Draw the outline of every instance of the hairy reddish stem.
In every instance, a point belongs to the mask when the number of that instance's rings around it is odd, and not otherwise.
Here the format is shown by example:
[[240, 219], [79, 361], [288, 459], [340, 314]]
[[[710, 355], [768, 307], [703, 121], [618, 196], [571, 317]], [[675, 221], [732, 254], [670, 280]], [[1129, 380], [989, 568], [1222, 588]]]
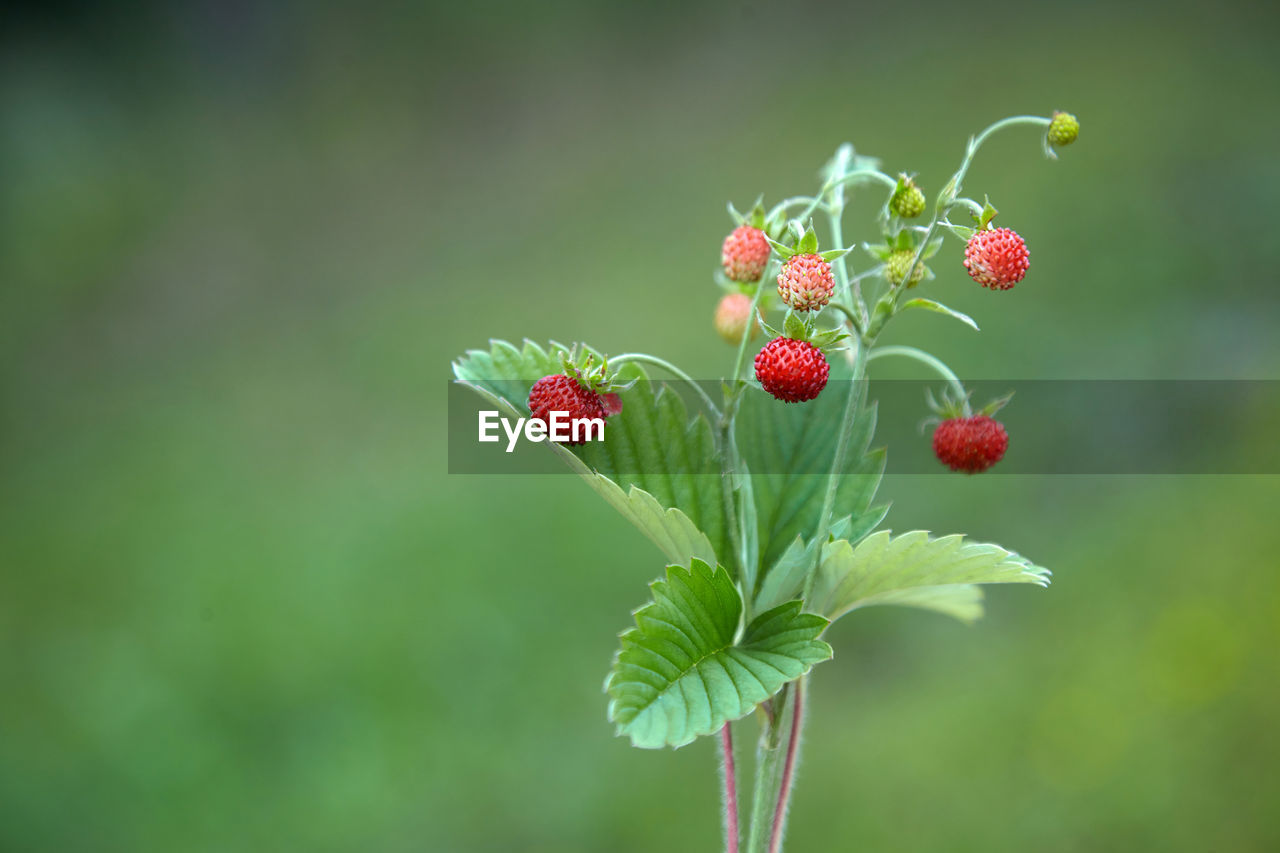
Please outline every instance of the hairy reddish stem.
[[721, 732], [721, 741], [723, 760], [724, 794], [726, 853], [738, 853], [740, 845], [739, 812], [736, 779], [736, 770], [731, 728], [727, 721]]
[[795, 698], [788, 742], [779, 794], [774, 813], [769, 848], [770, 853], [779, 853], [782, 846], [783, 833], [792, 785], [800, 738], [803, 723], [804, 677], [795, 682]]

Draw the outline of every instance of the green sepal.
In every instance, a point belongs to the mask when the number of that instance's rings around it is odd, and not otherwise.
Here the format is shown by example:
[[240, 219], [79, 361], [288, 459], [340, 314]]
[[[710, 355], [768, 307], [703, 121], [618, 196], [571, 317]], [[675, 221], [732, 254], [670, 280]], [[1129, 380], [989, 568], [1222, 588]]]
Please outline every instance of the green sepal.
[[935, 397], [931, 389], [926, 387], [925, 392], [926, 404], [930, 410], [943, 419], [949, 419], [968, 415], [970, 410], [969, 399], [972, 395], [972, 391], [967, 389], [961, 397], [950, 384], [943, 388], [941, 395], [941, 400]]
[[772, 338], [777, 337], [785, 336], [783, 332], [770, 324], [764, 319], [764, 314], [757, 309], [757, 320], [764, 333]]
[[574, 344], [570, 350], [560, 349], [559, 356], [564, 374], [576, 380], [586, 388], [599, 394], [620, 392], [630, 389], [635, 383], [635, 379], [623, 381], [619, 379], [616, 372], [609, 369], [608, 358], [585, 344]]
[[972, 215], [976, 223], [977, 221], [977, 230], [987, 230], [992, 220], [998, 213], [997, 209], [990, 203], [989, 198], [984, 196], [984, 204], [980, 214]]
[[842, 326], [824, 331], [816, 331], [811, 333], [808, 342], [826, 354], [844, 349], [845, 348], [834, 346], [850, 336]]
[[990, 417], [1008, 404], [1014, 395], [1014, 390], [1009, 392], [988, 402], [980, 411], [980, 414]]
[[790, 339], [808, 341], [813, 332], [813, 324], [807, 317], [802, 317], [798, 312], [788, 311], [784, 323], [784, 335]]
[[819, 257], [828, 262], [841, 258], [850, 252], [852, 248], [846, 248], [842, 249], [837, 249], [829, 250], [824, 252], [818, 253]]
[[817, 252], [818, 246], [818, 239], [816, 233], [811, 224], [803, 234], [796, 246], [796, 254], [813, 254]]
[[777, 254], [784, 259], [788, 259], [800, 253], [798, 250], [783, 243], [775, 239], [766, 233], [766, 240]]

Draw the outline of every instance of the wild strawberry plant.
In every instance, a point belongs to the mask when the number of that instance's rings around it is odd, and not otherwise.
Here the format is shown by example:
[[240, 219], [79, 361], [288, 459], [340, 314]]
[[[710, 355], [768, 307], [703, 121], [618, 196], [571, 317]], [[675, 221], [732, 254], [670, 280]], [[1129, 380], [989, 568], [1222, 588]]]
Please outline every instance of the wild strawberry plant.
[[[1064, 112], [1047, 117], [1018, 116], [997, 122], [969, 140], [961, 164], [929, 205], [912, 175], [889, 176], [876, 161], [843, 144], [822, 170], [818, 192], [740, 214], [730, 205], [735, 227], [724, 240], [718, 281], [725, 292], [714, 315], [714, 330], [737, 348], [718, 400], [676, 366], [652, 354], [630, 353], [607, 358], [591, 347], [493, 342], [489, 350], [472, 350], [452, 365], [456, 378], [512, 418], [528, 417], [550, 428], [555, 412], [598, 427], [548, 445], [600, 495], [655, 543], [668, 564], [624, 634], [605, 684], [609, 720], [638, 748], [680, 747], [706, 735], [719, 738], [726, 850], [780, 851], [805, 714], [808, 673], [834, 653], [822, 637], [832, 622], [859, 608], [890, 604], [925, 608], [971, 623], [982, 614], [980, 583], [1048, 584], [1049, 572], [1001, 546], [915, 531], [895, 535], [881, 527], [888, 506], [875, 501], [887, 451], [871, 448], [877, 409], [867, 399], [867, 364], [885, 356], [915, 359], [937, 373], [945, 383], [940, 402], [928, 400], [940, 417], [933, 439], [935, 454], [950, 469], [971, 474], [987, 470], [1002, 458], [1009, 441], [1005, 427], [991, 417], [1006, 400], [996, 400], [975, 414], [963, 385], [940, 358], [916, 347], [876, 345], [887, 323], [906, 311], [925, 309], [978, 328], [971, 318], [919, 294], [948, 232], [965, 242], [963, 253], [951, 267], [994, 291], [1008, 291], [1027, 276], [1030, 253], [1016, 231], [993, 225], [996, 209], [960, 194], [974, 157], [992, 133], [1017, 126], [1038, 128], [1046, 156], [1075, 140], [1079, 122]], [[855, 274], [842, 233], [847, 194], [861, 187], [884, 193], [866, 268]], [[739, 803], [732, 723], [754, 713], [761, 727], [750, 802]], [[668, 373], [695, 396], [693, 410], [664, 382], [649, 381], [647, 366]], [[754, 377], [747, 372], [748, 357], [761, 328], [769, 338], [754, 355]], [[816, 228], [823, 228], [830, 246], [820, 247]]]

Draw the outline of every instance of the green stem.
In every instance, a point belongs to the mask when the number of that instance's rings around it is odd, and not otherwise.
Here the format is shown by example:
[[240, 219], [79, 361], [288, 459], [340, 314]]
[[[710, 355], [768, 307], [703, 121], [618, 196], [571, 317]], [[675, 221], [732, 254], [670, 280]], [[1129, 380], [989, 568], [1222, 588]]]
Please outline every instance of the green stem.
[[771, 701], [776, 709], [762, 731], [757, 750], [754, 788], [746, 848], [747, 853], [769, 853], [774, 834], [774, 819], [777, 813], [777, 805], [783, 793], [784, 779], [789, 783], [787, 771], [787, 755], [791, 753], [792, 733], [796, 721], [793, 685], [787, 685]]
[[[770, 278], [773, 254], [766, 262], [765, 268], [752, 299], [749, 310], [749, 317], [736, 354], [732, 376], [733, 388], [733, 393], [740, 393], [739, 383], [742, 379], [748, 345], [751, 338], [751, 334], [757, 315], [759, 305], [767, 282]], [[727, 400], [726, 409], [730, 408]]]
[[794, 780], [794, 772], [799, 753], [800, 737], [804, 719], [804, 696], [807, 676], [803, 676], [794, 683], [794, 698], [790, 729], [781, 771], [779, 790], [775, 804], [769, 847], [769, 853], [781, 853], [788, 807]]
[[821, 560], [829, 530], [837, 492], [847, 458], [850, 440], [865, 393], [867, 355], [868, 347], [855, 339], [851, 383], [830, 470], [828, 475], [822, 510], [819, 517], [819, 526], [812, 541], [816, 543], [814, 564], [807, 575], [801, 599], [808, 602]]
[[981, 145], [994, 133], [1007, 127], [1019, 125], [1033, 125], [1046, 128], [1051, 124], [1051, 119], [1035, 116], [1014, 116], [996, 122], [991, 125], [970, 142], [970, 154], [966, 159], [965, 167], [967, 168], [968, 161]]
[[874, 169], [860, 169], [846, 173], [827, 188], [833, 188], [856, 182], [857, 180], [868, 177], [879, 181], [892, 189], [896, 190], [898, 181], [893, 177]]
[[732, 381], [726, 385], [724, 392], [724, 410], [719, 416], [719, 444], [721, 463], [721, 484], [722, 500], [731, 542], [736, 543], [743, 596], [743, 623], [748, 624], [751, 617], [757, 572], [754, 543], [757, 534], [753, 524], [740, 523], [733, 496], [735, 482], [741, 485], [741, 500], [754, 502], [754, 498], [734, 435], [734, 425], [740, 399], [745, 387], [743, 379], [749, 343], [766, 283], [772, 274], [773, 254], [766, 261], [765, 267], [750, 304], [748, 320], [739, 343], [732, 372]]
[[909, 358], [928, 366], [949, 383], [958, 400], [963, 401], [964, 413], [967, 417], [971, 413], [964, 386], [954, 372], [943, 362], [933, 355], [914, 347], [898, 345], [879, 347], [871, 351], [867, 358], [868, 362], [882, 357], [897, 356]]
[[771, 219], [775, 216], [791, 207], [803, 204], [811, 205], [809, 212], [813, 210], [820, 201], [820, 198], [805, 196], [798, 196], [786, 199], [774, 206], [769, 213], [767, 219]]
[[[969, 141], [962, 163], [939, 195], [932, 219], [903, 277], [903, 283], [910, 281], [916, 269], [921, 262], [928, 245], [938, 230], [940, 222], [955, 205], [965, 203], [958, 198], [964, 180], [977, 152], [989, 137], [998, 131], [1012, 126], [1031, 125], [1047, 128], [1051, 120], [1035, 116], [1015, 116], [995, 122]], [[903, 285], [889, 291], [893, 297], [895, 311], [902, 293], [907, 290]], [[868, 346], [874, 341], [874, 334], [868, 342]]]
[[860, 335], [863, 329], [861, 318], [852, 310], [843, 304], [836, 301], [831, 301], [827, 307], [843, 314], [848, 320], [856, 333]]
[[626, 363], [645, 363], [660, 367], [689, 384], [699, 395], [708, 408], [716, 417], [720, 417], [720, 410], [711, 398], [701, 387], [698, 383], [682, 370], [664, 359], [644, 353], [627, 353], [610, 358], [609, 362], [614, 365], [618, 365]]
[[743, 606], [741, 617], [742, 624], [750, 624], [752, 595], [755, 585], [756, 567], [750, 561], [739, 524], [737, 508], [734, 499], [734, 484], [740, 471], [740, 460], [733, 436], [734, 412], [730, 408], [730, 402], [736, 407], [736, 399], [727, 401], [725, 414], [721, 415], [718, 424], [718, 441], [721, 466], [721, 499], [729, 541], [736, 545], [742, 591]]
[[[747, 853], [780, 853], [786, 813], [798, 752], [803, 713], [803, 678], [786, 687], [763, 707], [768, 714], [757, 755], [756, 775], [747, 845]], [[895, 313], [905, 287], [899, 286], [886, 293], [891, 308], [885, 318], [863, 319], [860, 336], [854, 339], [852, 358], [852, 379], [828, 477], [817, 531], [814, 536], [816, 558], [805, 579], [802, 600], [810, 598], [831, 526], [835, 503], [857, 416], [865, 398], [867, 365], [872, 358], [893, 355], [915, 358], [937, 371], [965, 397], [957, 377], [939, 359], [912, 347], [886, 347], [871, 351], [886, 319]], [[1009, 126], [1031, 124], [1047, 128], [1050, 119], [1020, 115], [994, 123], [969, 141], [963, 162], [938, 197], [930, 224], [921, 230], [924, 235], [903, 278], [904, 283], [911, 278], [949, 209], [957, 203], [960, 187], [978, 149], [992, 134]], [[898, 181], [873, 169], [844, 172], [844, 160], [840, 161], [838, 178], [830, 176], [799, 218], [805, 219], [837, 188], [866, 176], [896, 188]], [[833, 241], [842, 242], [840, 218], [843, 212], [843, 193], [836, 193], [828, 205]], [[740, 392], [746, 340], [744, 335], [735, 370], [735, 394]], [[844, 293], [853, 296], [843, 259], [837, 274]], [[852, 320], [854, 306], [840, 306]], [[730, 400], [726, 398], [726, 414], [732, 418]], [[866, 316], [859, 292], [857, 305]]]

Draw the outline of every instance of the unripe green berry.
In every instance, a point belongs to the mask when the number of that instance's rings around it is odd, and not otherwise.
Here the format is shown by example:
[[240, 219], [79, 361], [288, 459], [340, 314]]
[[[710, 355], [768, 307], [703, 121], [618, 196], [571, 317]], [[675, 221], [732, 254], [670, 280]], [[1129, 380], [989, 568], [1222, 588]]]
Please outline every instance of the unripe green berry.
[[[903, 282], [910, 267], [915, 254], [914, 250], [901, 249], [893, 252], [886, 261], [885, 276], [892, 285], [897, 286]], [[914, 287], [924, 278], [925, 266], [922, 262], [915, 267], [907, 286], [909, 288]]]
[[1077, 139], [1079, 128], [1079, 123], [1075, 116], [1064, 112], [1056, 111], [1052, 114], [1051, 121], [1047, 133], [1047, 137], [1050, 143], [1055, 146], [1066, 146]]
[[911, 179], [907, 178], [901, 187], [896, 189], [890, 201], [890, 208], [893, 213], [904, 218], [913, 218], [919, 216], [924, 210], [927, 201], [922, 191]]

